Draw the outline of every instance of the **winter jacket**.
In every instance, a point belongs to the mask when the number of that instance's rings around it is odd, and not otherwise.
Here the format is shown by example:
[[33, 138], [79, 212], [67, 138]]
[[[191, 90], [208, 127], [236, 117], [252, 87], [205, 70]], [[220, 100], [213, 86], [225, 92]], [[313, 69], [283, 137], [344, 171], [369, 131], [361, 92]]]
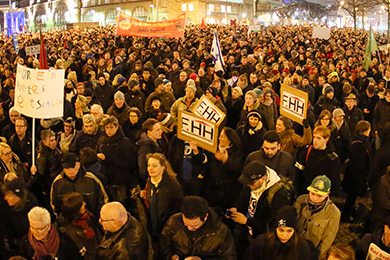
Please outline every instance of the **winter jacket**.
[[373, 118], [374, 110], [376, 105], [379, 100], [379, 96], [376, 94], [372, 97], [367, 97], [369, 96], [365, 93], [359, 97], [359, 100], [358, 107], [364, 112], [364, 109], [366, 109], [370, 112], [368, 114], [364, 113], [364, 118], [366, 120], [370, 122], [373, 122]]
[[120, 127], [113, 136], [109, 137], [105, 134], [101, 135], [99, 140], [97, 146], [98, 153], [102, 153], [105, 155], [105, 159], [101, 161], [103, 168], [102, 169], [108, 180], [108, 185], [125, 185], [131, 182], [135, 178], [135, 174], [137, 170], [136, 163], [137, 165], [136, 156], [136, 147], [132, 144], [128, 138], [124, 136], [123, 132]]
[[128, 119], [125, 123], [122, 129], [126, 137], [135, 145], [138, 140], [140, 139], [142, 132], [142, 123], [141, 118], [135, 125], [131, 124], [131, 123]]
[[40, 141], [39, 146], [37, 153], [37, 160], [36, 165], [38, 172], [38, 173], [42, 180], [50, 186], [51, 183], [54, 179], [62, 170], [61, 158], [61, 154], [58, 148], [54, 150], [52, 150], [41, 142]]
[[106, 82], [107, 83], [103, 86], [102, 87], [99, 83], [98, 85], [95, 89], [95, 95], [100, 102], [105, 113], [108, 109], [110, 107], [114, 100], [114, 96], [115, 90], [110, 84]]
[[162, 149], [159, 144], [159, 143], [154, 142], [145, 132], [141, 134], [141, 136], [139, 140], [136, 144], [138, 148], [137, 154], [137, 158], [139, 170], [139, 174], [142, 180], [146, 180], [148, 176], [147, 169], [147, 157], [146, 159], [147, 154], [152, 153], [164, 153]]
[[195, 97], [187, 107], [186, 101], [186, 97], [185, 96], [176, 100], [171, 107], [170, 112], [173, 117], [177, 122], [178, 116], [178, 111], [192, 111], [198, 101], [197, 97], [196, 99]]
[[263, 141], [263, 137], [266, 131], [266, 128], [265, 130], [261, 121], [259, 121], [259, 125], [255, 128], [251, 127], [247, 121], [243, 126], [240, 126], [236, 131], [239, 136], [240, 137], [243, 149], [243, 152], [246, 156], [251, 153], [260, 149], [262, 145]]
[[161, 105], [164, 107], [165, 111], [169, 111], [171, 107], [171, 106], [176, 100], [176, 98], [170, 93], [166, 91], [160, 94], [155, 91], [149, 95], [146, 100], [145, 105], [145, 113], [147, 113], [150, 111], [151, 105], [151, 99], [154, 97], [159, 97], [161, 100]]
[[236, 253], [233, 238], [229, 230], [217, 216], [210, 207], [206, 222], [198, 230], [190, 232], [183, 223], [182, 217], [182, 213], [175, 214], [169, 218], [161, 234], [159, 246], [163, 259], [171, 260], [173, 255], [178, 255], [180, 259], [184, 259], [190, 256], [196, 256], [203, 260], [236, 260]]
[[351, 143], [351, 133], [349, 129], [349, 127], [345, 119], [340, 129], [336, 128], [338, 127], [333, 128], [333, 130], [331, 133], [330, 141], [332, 142], [338, 155], [339, 156], [342, 163], [348, 158], [349, 151], [348, 151], [350, 143]]
[[359, 121], [364, 119], [363, 113], [361, 109], [355, 106], [354, 106], [352, 110], [348, 110], [347, 106], [346, 108], [345, 106], [343, 109], [345, 113], [345, 120], [347, 123], [350, 130], [351, 136], [352, 137], [356, 136], [355, 135], [355, 129], [356, 125]]
[[116, 107], [115, 103], [111, 105], [107, 112], [107, 114], [115, 117], [118, 119], [119, 123], [119, 124], [122, 128], [123, 126], [128, 119], [129, 117], [129, 111], [130, 109], [125, 102], [121, 108]]
[[381, 177], [378, 183], [373, 187], [372, 192], [373, 209], [372, 210], [370, 222], [370, 230], [375, 231], [381, 224], [384, 220], [390, 218], [390, 174], [387, 173]]
[[319, 116], [322, 111], [326, 109], [327, 110], [332, 113], [334, 109], [340, 107], [341, 105], [339, 101], [336, 98], [330, 99], [325, 96], [321, 96], [318, 100], [314, 106], [314, 112], [317, 117]]
[[390, 245], [388, 248], [384, 243], [383, 245], [382, 238], [384, 233], [384, 229], [383, 227], [378, 229], [373, 233], [369, 234], [366, 234], [358, 245], [356, 249], [356, 260], [365, 260], [367, 256], [370, 246], [371, 242], [377, 246], [382, 250], [387, 253], [390, 254]]
[[244, 164], [245, 165], [249, 164], [251, 162], [255, 161], [259, 161], [263, 163], [267, 166], [271, 168], [276, 171], [278, 175], [284, 176], [292, 180], [296, 179], [295, 178], [295, 170], [294, 166], [295, 162], [293, 158], [289, 153], [281, 151], [278, 151], [274, 157], [272, 158], [268, 158], [265, 154], [262, 148], [260, 148], [260, 150], [253, 152], [248, 155]]
[[373, 117], [373, 130], [380, 130], [384, 127], [385, 123], [390, 122], [390, 103], [385, 100], [387, 99], [383, 98], [378, 101], [375, 107]]
[[300, 136], [295, 133], [293, 129], [289, 129], [279, 134], [280, 138], [281, 147], [281, 151], [284, 151], [289, 153], [295, 158], [296, 158], [297, 148], [302, 147], [311, 143], [312, 139], [312, 132], [310, 127], [306, 128], [304, 128], [303, 136]]
[[339, 227], [340, 220], [341, 214], [339, 210], [335, 204], [328, 198], [323, 208], [319, 211], [313, 214], [309, 209], [308, 202], [308, 195], [307, 194], [299, 196], [295, 203], [295, 207], [298, 213], [298, 227], [300, 235], [305, 239], [313, 243], [314, 246], [319, 249], [321, 253], [325, 252], [333, 243], [338, 231]]
[[63, 172], [55, 178], [52, 184], [50, 194], [50, 203], [54, 212], [59, 212], [61, 208], [62, 200], [65, 195], [71, 192], [77, 192], [81, 194], [88, 210], [97, 217], [99, 215], [100, 209], [104, 204], [108, 202], [108, 198], [105, 190], [100, 180], [90, 172], [86, 172], [84, 168], [81, 166], [78, 173], [76, 178], [72, 180], [67, 177], [64, 172]]
[[132, 91], [130, 90], [129, 92], [125, 94], [125, 96], [126, 102], [129, 107], [137, 107], [141, 112], [143, 114], [145, 113], [144, 108], [144, 106], [146, 98], [144, 93], [140, 91]]
[[140, 222], [128, 213], [128, 219], [125, 225], [118, 231], [114, 233], [107, 232], [98, 248], [98, 260], [147, 260], [148, 258], [149, 247], [147, 234]]
[[98, 129], [97, 125], [95, 131], [92, 135], [87, 134], [84, 130], [82, 130], [77, 132], [76, 136], [73, 141], [69, 148], [70, 152], [74, 152], [74, 153], [78, 154], [81, 149], [85, 147], [89, 147], [95, 150], [96, 150], [97, 143], [100, 137], [101, 133]]
[[[12, 172], [16, 174], [26, 185], [30, 186], [33, 180], [29, 172], [26, 168], [22, 163], [16, 154], [13, 153], [12, 164], [13, 162], [14, 168], [13, 170], [12, 168]], [[7, 174], [11, 171], [1, 159], [0, 160], [0, 186], [4, 185], [5, 183], [5, 178]]]
[[18, 156], [22, 163], [23, 163], [27, 162], [30, 166], [32, 163], [32, 142], [31, 133], [27, 130], [25, 138], [21, 141], [16, 134], [12, 135], [8, 142], [13, 152]]

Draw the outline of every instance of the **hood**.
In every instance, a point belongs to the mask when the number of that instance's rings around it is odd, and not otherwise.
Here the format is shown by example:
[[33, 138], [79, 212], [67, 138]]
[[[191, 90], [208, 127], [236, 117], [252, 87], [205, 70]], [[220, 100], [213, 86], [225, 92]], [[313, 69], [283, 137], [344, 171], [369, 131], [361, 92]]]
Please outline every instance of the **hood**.
[[271, 168], [267, 166], [266, 167], [267, 171], [268, 179], [265, 190], [267, 190], [268, 189], [281, 180], [281, 179], [276, 172], [276, 171]]
[[151, 139], [151, 138], [147, 136], [146, 132], [143, 132], [141, 135], [140, 139], [136, 142], [136, 145], [139, 146], [144, 144], [153, 143], [155, 142]]

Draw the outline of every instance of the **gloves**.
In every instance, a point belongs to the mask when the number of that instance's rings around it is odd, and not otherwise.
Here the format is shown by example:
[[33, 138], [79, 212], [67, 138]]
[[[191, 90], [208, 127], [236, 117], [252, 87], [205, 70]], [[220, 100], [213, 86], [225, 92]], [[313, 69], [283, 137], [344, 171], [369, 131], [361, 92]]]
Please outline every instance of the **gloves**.
[[309, 128], [309, 124], [307, 119], [304, 119], [302, 123], [303, 123], [304, 128]]

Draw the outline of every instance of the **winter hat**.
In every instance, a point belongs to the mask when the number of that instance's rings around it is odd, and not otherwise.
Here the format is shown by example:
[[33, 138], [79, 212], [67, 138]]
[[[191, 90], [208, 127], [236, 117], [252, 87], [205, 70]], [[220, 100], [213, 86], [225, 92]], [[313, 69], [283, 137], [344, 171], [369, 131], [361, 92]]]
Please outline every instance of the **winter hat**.
[[198, 75], [196, 73], [192, 73], [189, 77], [191, 79], [195, 81], [197, 79]]
[[154, 81], [155, 88], [157, 88], [159, 85], [164, 84], [163, 79], [162, 79], [159, 77], [157, 77]]
[[298, 219], [297, 221], [298, 216], [295, 207], [288, 205], [284, 206], [278, 211], [276, 218], [276, 223], [277, 227], [290, 227], [295, 229], [296, 230], [298, 226]]
[[264, 82], [262, 86], [263, 86], [263, 88], [269, 87], [267, 88], [272, 88], [272, 84], [270, 82], [266, 81], [267, 82]]
[[76, 101], [77, 102], [81, 105], [83, 113], [85, 113], [89, 112], [89, 109], [87, 105], [88, 103], [88, 101], [86, 97], [82, 95], [78, 95]]
[[123, 84], [125, 81], [126, 83], [126, 78], [122, 77], [119, 77], [117, 80], [117, 85], [119, 86]]
[[245, 96], [250, 95], [253, 99], [255, 102], [257, 99], [257, 95], [253, 90], [249, 90], [251, 91], [246, 92]]
[[195, 94], [196, 92], [196, 85], [194, 80], [192, 79], [188, 79], [186, 89], [191, 89]]
[[243, 168], [242, 173], [238, 180], [244, 185], [252, 184], [257, 180], [263, 177], [267, 172], [266, 166], [261, 162], [259, 161], [253, 161], [248, 164]]
[[277, 118], [283, 122], [286, 129], [287, 130], [292, 128], [292, 121], [288, 118], [285, 116], [279, 116], [281, 117]]
[[164, 85], [169, 84], [173, 84], [167, 79], [163, 79], [163, 81]]
[[71, 152], [69, 152], [64, 154], [63, 153], [62, 160], [62, 165], [64, 169], [69, 168], [74, 168], [76, 163], [77, 161], [78, 163], [78, 158], [76, 154]]
[[86, 97], [92, 97], [93, 95], [93, 91], [91, 89], [87, 88], [86, 90], [85, 88], [84, 95]]
[[331, 79], [333, 77], [338, 77], [338, 73], [334, 71], [335, 72], [333, 72], [328, 75], [328, 79]]
[[216, 97], [218, 94], [218, 89], [214, 87], [210, 87], [205, 90], [213, 95], [213, 97]]
[[121, 91], [117, 91], [114, 96], [114, 100], [119, 99], [125, 100], [125, 96], [124, 95]]
[[258, 118], [260, 121], [261, 119], [262, 118], [260, 113], [259, 111], [255, 109], [255, 110], [250, 111], [247, 116], [248, 120], [251, 116], [254, 116]]
[[264, 95], [263, 94], [263, 93], [262, 89], [258, 88], [257, 88], [253, 90], [256, 94], [258, 96]]
[[241, 88], [239, 87], [234, 87], [233, 89], [237, 91], [240, 97], [241, 96], [243, 95], [243, 92]]
[[160, 122], [161, 125], [169, 128], [174, 122], [174, 119], [170, 113], [167, 113], [164, 119], [163, 118]]
[[345, 96], [345, 100], [350, 99], [357, 100], [357, 98], [355, 94], [354, 93], [350, 93], [346, 98]]
[[153, 96], [152, 98], [151, 96], [150, 102], [151, 100], [151, 104], [154, 100], [157, 100], [161, 102], [161, 98], [158, 96]]
[[3, 189], [3, 191], [4, 193], [9, 192], [11, 192], [20, 198], [22, 198], [24, 193], [24, 191], [26, 188], [24, 184], [20, 178], [16, 178], [11, 181], [6, 183]]
[[334, 109], [332, 114], [334, 118], [335, 117], [340, 116], [345, 116], [345, 115], [344, 111], [340, 108], [335, 108], [337, 109]]
[[131, 82], [128, 83], [128, 87], [131, 89], [136, 86], [139, 85], [139, 81], [137, 80], [133, 80], [135, 79], [129, 81]]
[[325, 84], [323, 90], [324, 88], [324, 95], [325, 95], [331, 92], [334, 92], [334, 88], [329, 84], [327, 83]]

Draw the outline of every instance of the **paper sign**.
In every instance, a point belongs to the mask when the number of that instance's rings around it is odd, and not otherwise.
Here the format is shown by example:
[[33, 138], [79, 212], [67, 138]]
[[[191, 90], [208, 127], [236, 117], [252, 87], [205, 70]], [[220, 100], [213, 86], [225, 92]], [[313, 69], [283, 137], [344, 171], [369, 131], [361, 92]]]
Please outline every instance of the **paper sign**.
[[37, 45], [33, 46], [27, 46], [26, 49], [26, 54], [29, 55], [36, 55], [40, 54], [40, 45]]
[[218, 136], [218, 125], [210, 121], [204, 119], [192, 113], [184, 111], [179, 111], [178, 116], [178, 126], [177, 135], [179, 139], [190, 142], [197, 142], [198, 146], [203, 148], [213, 153], [217, 152]]
[[308, 93], [282, 84], [281, 91], [280, 110], [280, 114], [285, 116], [289, 118], [298, 123], [302, 124], [303, 120], [306, 119], [307, 110], [308, 102]]
[[16, 76], [15, 99], [15, 108], [24, 115], [36, 118], [44, 118], [63, 117], [64, 84], [65, 70], [45, 70], [31, 69], [18, 64]]
[[366, 260], [390, 260], [390, 254], [386, 252], [379, 248], [376, 244], [372, 243], [371, 242], [367, 255]]
[[176, 38], [180, 38], [184, 37], [184, 30], [186, 18], [186, 14], [184, 13], [180, 15], [177, 19], [155, 22], [145, 22], [134, 18], [121, 12], [119, 12], [117, 23], [116, 32], [116, 36], [124, 36], [145, 37], [149, 38], [153, 37], [164, 38], [171, 37]]
[[259, 32], [261, 30], [261, 26], [259, 25], [250, 25], [248, 28], [248, 33], [253, 32]]
[[330, 37], [330, 28], [324, 27], [313, 27], [312, 39], [313, 38], [324, 39], [328, 40]]
[[200, 98], [200, 99], [196, 104], [193, 109], [192, 112], [201, 117], [212, 122], [213, 122], [218, 125], [223, 121], [226, 116], [217, 106], [204, 95]]

